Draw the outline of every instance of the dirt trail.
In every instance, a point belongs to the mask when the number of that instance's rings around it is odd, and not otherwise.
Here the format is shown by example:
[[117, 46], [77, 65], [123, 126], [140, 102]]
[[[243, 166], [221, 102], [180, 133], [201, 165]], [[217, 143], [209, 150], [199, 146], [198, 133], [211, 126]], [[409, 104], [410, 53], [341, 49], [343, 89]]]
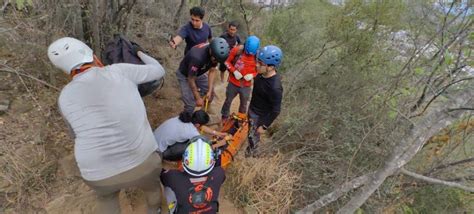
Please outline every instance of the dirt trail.
[[[73, 151], [74, 144], [69, 136], [62, 119], [58, 113], [57, 104], [58, 91], [47, 87], [33, 80], [24, 77], [21, 82], [17, 75], [5, 72], [0, 72], [0, 101], [7, 100], [9, 104], [6, 112], [0, 114], [0, 165], [5, 168], [0, 173], [0, 178], [4, 176], [9, 179], [0, 179], [0, 193], [6, 197], [0, 197], [0, 213], [71, 213], [75, 214], [84, 213], [92, 213], [95, 203], [95, 196], [93, 192], [82, 180], [74, 158]], [[180, 97], [179, 87], [174, 73], [182, 56], [181, 52], [169, 50], [165, 44], [154, 45], [148, 49], [151, 53], [155, 53], [167, 70], [165, 86], [154, 96], [149, 96], [144, 99], [150, 124], [154, 129], [165, 120], [178, 115], [183, 107]], [[23, 49], [15, 42], [15, 38], [20, 38], [12, 27], [5, 24], [0, 16], [0, 43], [3, 47], [0, 51], [0, 64], [5, 64], [15, 68], [23, 69], [25, 73], [45, 79], [49, 78], [47, 82], [59, 88], [67, 84], [67, 78], [57, 70], [49, 71], [53, 67], [42, 67], [45, 65], [32, 63], [23, 59], [35, 60], [38, 53]], [[120, 198], [122, 213], [126, 214], [139, 213], [145, 213], [146, 208], [143, 192], [135, 190], [121, 191]], [[219, 122], [220, 110], [225, 97], [225, 85], [218, 80], [216, 88], [217, 96], [211, 106], [211, 123]], [[225, 198], [225, 194], [222, 187], [220, 195], [220, 213], [244, 213]], [[46, 71], [51, 72], [50, 76], [44, 76]], [[233, 102], [238, 105], [238, 98]], [[3, 28], [11, 30], [3, 32]], [[33, 67], [23, 67], [30, 64]], [[21, 202], [22, 206], [16, 206]]]
[[[57, 194], [59, 195], [45, 205], [47, 213], [57, 214], [64, 213], [91, 213], [95, 205], [95, 196], [90, 188], [81, 182], [76, 180], [72, 185], [62, 184], [58, 184], [58, 189], [64, 189]], [[182, 104], [179, 98], [180, 94], [173, 72], [168, 71], [166, 83], [164, 87], [153, 97], [146, 97], [145, 102], [148, 112], [148, 116], [153, 129], [166, 119], [176, 116], [182, 109]], [[135, 190], [121, 191], [120, 198], [122, 213], [127, 214], [142, 213], [146, 213], [146, 207], [144, 195], [141, 191]], [[210, 107], [211, 123], [219, 122], [220, 114], [220, 109], [225, 98], [225, 88], [227, 83], [221, 83], [220, 79], [215, 87], [217, 96]], [[59, 160], [60, 168], [60, 176], [64, 176], [68, 178], [80, 178], [79, 172], [72, 154], [71, 154]], [[225, 198], [224, 186], [221, 190], [219, 198], [220, 207], [220, 213], [225, 213], [236, 214], [245, 212], [233, 205], [233, 203]], [[235, 110], [239, 101], [237, 97], [230, 109]], [[165, 202], [162, 202], [162, 209], [166, 210]]]

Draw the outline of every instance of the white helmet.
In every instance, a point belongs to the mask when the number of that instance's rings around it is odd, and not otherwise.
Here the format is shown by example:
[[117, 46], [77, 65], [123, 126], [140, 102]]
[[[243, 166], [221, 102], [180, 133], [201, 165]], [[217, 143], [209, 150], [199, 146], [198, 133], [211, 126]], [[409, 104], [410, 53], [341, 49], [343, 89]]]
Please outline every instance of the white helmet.
[[81, 41], [74, 38], [68, 37], [64, 37], [53, 42], [48, 48], [48, 56], [51, 62], [58, 68], [62, 70], [68, 74], [70, 74], [72, 69], [83, 64], [93, 62], [93, 50]]
[[191, 175], [196, 176], [202, 176], [208, 174], [213, 168], [215, 164], [215, 160], [214, 153], [211, 146], [210, 142], [205, 138], [201, 136], [196, 136], [190, 140], [190, 143], [186, 149], [183, 155], [183, 167], [186, 172]]

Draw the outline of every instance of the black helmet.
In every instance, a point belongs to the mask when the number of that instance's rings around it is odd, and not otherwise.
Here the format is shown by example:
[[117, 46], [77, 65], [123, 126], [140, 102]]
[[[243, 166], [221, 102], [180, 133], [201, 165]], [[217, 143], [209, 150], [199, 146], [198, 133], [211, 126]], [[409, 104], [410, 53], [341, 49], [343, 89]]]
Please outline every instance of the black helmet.
[[211, 54], [213, 56], [217, 59], [218, 62], [223, 63], [227, 58], [229, 54], [229, 46], [225, 39], [218, 37], [220, 38], [214, 38], [211, 42], [210, 44]]

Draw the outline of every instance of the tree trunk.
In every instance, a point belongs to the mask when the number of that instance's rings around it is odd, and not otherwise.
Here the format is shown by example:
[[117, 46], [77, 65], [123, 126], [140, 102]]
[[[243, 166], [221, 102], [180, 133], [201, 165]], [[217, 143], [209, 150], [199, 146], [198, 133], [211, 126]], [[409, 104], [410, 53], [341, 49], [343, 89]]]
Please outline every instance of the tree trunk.
[[346, 193], [361, 186], [362, 185], [366, 184], [370, 176], [374, 174], [372, 173], [365, 175], [356, 178], [339, 186], [337, 189], [330, 193], [322, 197], [316, 201], [302, 209], [296, 212], [296, 214], [300, 214], [313, 213], [324, 207], [330, 203], [336, 200]]
[[186, 0], [181, 0], [175, 15], [173, 22], [174, 26], [174, 30], [178, 30], [180, 26], [180, 19], [182, 12], [186, 5]]
[[109, 1], [105, 0], [94, 0], [96, 1], [83, 0], [81, 6], [82, 27], [83, 31], [84, 39], [91, 47], [94, 51], [96, 55], [100, 56], [106, 43], [112, 38], [114, 33], [122, 33], [126, 34], [126, 30], [128, 25], [128, 16], [136, 3], [136, 0], [113, 0]]
[[[337, 212], [338, 214], [354, 213], [356, 209], [360, 207], [385, 180], [389, 176], [393, 175], [395, 173], [409, 161], [411, 160], [429, 138], [463, 116], [467, 111], [458, 110], [450, 112], [449, 109], [457, 109], [461, 107], [472, 106], [474, 105], [474, 91], [470, 88], [466, 88], [450, 97], [449, 103], [440, 103], [437, 108], [433, 109], [425, 116], [420, 119], [420, 121], [416, 122], [410, 131], [394, 149], [392, 157], [386, 162], [384, 167], [376, 172], [373, 176], [370, 177], [368, 183], [342, 208]], [[451, 108], [444, 108], [447, 106]]]
[[404, 174], [412, 177], [418, 179], [422, 180], [428, 183], [435, 184], [439, 184], [451, 187], [457, 188], [474, 193], [474, 187], [465, 186], [461, 184], [454, 182], [446, 181], [429, 177], [412, 172], [403, 168], [399, 171]]
[[94, 0], [96, 1], [89, 1], [90, 5], [92, 13], [89, 20], [92, 32], [91, 42], [92, 48], [96, 54], [100, 56], [101, 50], [101, 25], [104, 21], [103, 15], [104, 11], [105, 8], [101, 7], [102, 6], [104, 1]]

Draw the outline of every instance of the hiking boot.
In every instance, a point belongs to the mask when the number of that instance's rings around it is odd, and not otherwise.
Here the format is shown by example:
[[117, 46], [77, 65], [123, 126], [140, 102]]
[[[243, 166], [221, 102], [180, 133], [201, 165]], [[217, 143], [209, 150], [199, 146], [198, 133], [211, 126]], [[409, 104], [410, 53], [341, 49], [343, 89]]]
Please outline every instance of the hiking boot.
[[245, 151], [245, 157], [247, 158], [252, 157], [254, 158], [258, 156], [258, 152], [257, 148], [252, 148], [249, 146], [248, 145]]

